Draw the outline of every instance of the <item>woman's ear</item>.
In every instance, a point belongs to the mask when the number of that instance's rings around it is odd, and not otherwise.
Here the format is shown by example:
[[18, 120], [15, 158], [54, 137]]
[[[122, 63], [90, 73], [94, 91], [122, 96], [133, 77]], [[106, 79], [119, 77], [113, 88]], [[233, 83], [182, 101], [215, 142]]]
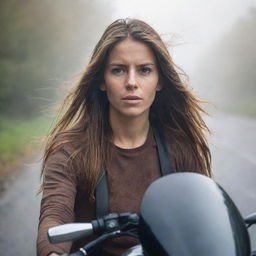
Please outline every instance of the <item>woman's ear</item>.
[[163, 86], [161, 85], [163, 84], [162, 81], [163, 81], [161, 76], [159, 75], [158, 81], [156, 89], [156, 91], [160, 91], [161, 90]]
[[101, 82], [100, 89], [102, 91], [106, 91], [106, 87], [104, 81], [102, 84]]
[[156, 89], [156, 91], [160, 91], [162, 88], [162, 84], [158, 82]]

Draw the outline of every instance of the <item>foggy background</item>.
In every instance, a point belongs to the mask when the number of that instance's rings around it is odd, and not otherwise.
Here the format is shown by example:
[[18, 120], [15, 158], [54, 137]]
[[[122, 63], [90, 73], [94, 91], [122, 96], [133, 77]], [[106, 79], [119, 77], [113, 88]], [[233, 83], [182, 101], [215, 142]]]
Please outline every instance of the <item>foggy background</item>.
[[[45, 135], [49, 130], [57, 114], [55, 104], [63, 99], [68, 89], [84, 70], [93, 49], [106, 27], [117, 18], [136, 18], [144, 20], [157, 30], [167, 44], [175, 63], [189, 75], [189, 85], [196, 95], [211, 103], [203, 105], [213, 117], [206, 119], [213, 132], [211, 147], [213, 158], [213, 169], [216, 179], [232, 197], [244, 216], [256, 210], [255, 204], [256, 198], [256, 159], [255, 137], [256, 125], [256, 51], [255, 47], [256, 37], [256, 0], [176, 0], [172, 1], [164, 0], [153, 1], [141, 0], [26, 0], [0, 0], [0, 231], [0, 249], [6, 256], [19, 255], [35, 255], [35, 243], [38, 220], [40, 197], [35, 196], [39, 186], [40, 161], [27, 165], [35, 152], [42, 151], [42, 144], [34, 143], [34, 138]], [[253, 248], [256, 248], [256, 229], [252, 233]], [[37, 155], [36, 160], [40, 159]]]
[[255, 103], [256, 93], [254, 65], [256, 61], [256, 51], [255, 47], [256, 37], [255, 27], [256, 23], [256, 1], [248, 0], [223, 0], [210, 1], [196, 0], [189, 1], [185, 0], [175, 1], [161, 0], [156, 2], [152, 2], [131, 0], [132, 1], [115, 1], [114, 17], [138, 17], [150, 23], [162, 36], [165, 41], [169, 44], [169, 48], [175, 62], [187, 73], [190, 78], [190, 86], [195, 89], [196, 94], [213, 103], [215, 108], [220, 111], [233, 111], [246, 114], [256, 114]]
[[162, 36], [169, 46], [170, 51], [175, 61], [190, 77], [190, 84], [195, 90], [198, 95], [213, 102], [220, 111], [229, 110], [246, 114], [255, 114], [255, 76], [254, 67], [256, 60], [255, 42], [256, 6], [255, 0], [227, 0], [223, 1], [183, 0], [176, 1], [160, 0], [156, 2], [140, 1], [95, 0], [91, 1], [81, 0], [47, 0], [43, 1], [35, 0], [1, 0], [0, 5], [1, 22], [0, 77], [1, 81], [0, 98], [0, 116], [32, 118], [55, 100], [54, 96], [59, 95], [62, 88], [70, 84], [71, 80], [82, 72], [93, 48], [106, 26], [115, 19], [128, 17], [143, 19], [155, 28]]

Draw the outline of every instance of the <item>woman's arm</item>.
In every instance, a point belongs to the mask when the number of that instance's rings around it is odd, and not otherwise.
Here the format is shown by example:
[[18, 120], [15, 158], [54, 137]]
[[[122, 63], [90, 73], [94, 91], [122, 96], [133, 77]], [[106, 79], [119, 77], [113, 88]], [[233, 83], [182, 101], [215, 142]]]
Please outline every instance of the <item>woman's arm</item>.
[[74, 205], [76, 193], [76, 179], [67, 173], [67, 161], [69, 157], [67, 151], [61, 150], [49, 156], [45, 165], [43, 180], [43, 193], [41, 203], [40, 215], [39, 222], [37, 242], [37, 255], [42, 256], [51, 255], [52, 252], [59, 254], [66, 253], [70, 251], [71, 243], [63, 243], [54, 245], [49, 243], [47, 235], [48, 228], [58, 225], [74, 221]]

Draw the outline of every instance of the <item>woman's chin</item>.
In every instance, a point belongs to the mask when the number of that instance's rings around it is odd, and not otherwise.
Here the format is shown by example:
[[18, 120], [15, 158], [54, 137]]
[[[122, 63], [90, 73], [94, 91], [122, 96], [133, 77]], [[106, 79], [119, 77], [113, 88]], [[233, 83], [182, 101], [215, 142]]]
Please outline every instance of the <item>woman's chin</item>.
[[118, 108], [120, 109], [114, 108], [110, 108], [109, 110], [110, 116], [117, 118], [125, 119], [128, 118], [134, 119], [135, 118], [147, 118], [149, 114], [149, 108], [133, 107], [129, 107], [131, 108]]
[[133, 111], [122, 112], [121, 114], [123, 117], [124, 118], [132, 118], [130, 119], [137, 118], [143, 118], [148, 117], [148, 111], [137, 111], [133, 110]]

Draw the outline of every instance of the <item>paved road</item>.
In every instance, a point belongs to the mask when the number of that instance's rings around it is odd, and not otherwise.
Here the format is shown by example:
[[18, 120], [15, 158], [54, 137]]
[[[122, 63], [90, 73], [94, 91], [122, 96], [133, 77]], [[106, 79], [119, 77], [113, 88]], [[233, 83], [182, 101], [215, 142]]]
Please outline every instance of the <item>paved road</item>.
[[[256, 120], [242, 117], [238, 117], [219, 115], [207, 120], [207, 122], [214, 132], [211, 142], [211, 146], [213, 157], [213, 167], [216, 180], [220, 183], [231, 196], [244, 216], [256, 210], [256, 145]], [[37, 162], [23, 167], [16, 176], [15, 180], [11, 182], [0, 198], [0, 255], [11, 256], [17, 255], [22, 256], [31, 256], [36, 255], [35, 250], [35, 241], [38, 219], [39, 205], [40, 197], [36, 196], [36, 191], [38, 187], [40, 165]], [[253, 238], [253, 247], [256, 248], [256, 228], [253, 228], [251, 233], [254, 233]]]
[[40, 196], [36, 196], [39, 185], [40, 164], [34, 160], [33, 163], [26, 163], [21, 170], [13, 176], [13, 180], [8, 182], [6, 191], [1, 195], [0, 200], [0, 255], [11, 256], [31, 256], [36, 255], [35, 246], [35, 239], [38, 222]]
[[[227, 191], [241, 212], [244, 217], [253, 212], [256, 212], [256, 119], [251, 119], [246, 117], [242, 117], [221, 115], [218, 115], [206, 120], [213, 132], [211, 143], [211, 149], [213, 157], [213, 169], [216, 181]], [[252, 247], [256, 250], [256, 226], [250, 229]]]

